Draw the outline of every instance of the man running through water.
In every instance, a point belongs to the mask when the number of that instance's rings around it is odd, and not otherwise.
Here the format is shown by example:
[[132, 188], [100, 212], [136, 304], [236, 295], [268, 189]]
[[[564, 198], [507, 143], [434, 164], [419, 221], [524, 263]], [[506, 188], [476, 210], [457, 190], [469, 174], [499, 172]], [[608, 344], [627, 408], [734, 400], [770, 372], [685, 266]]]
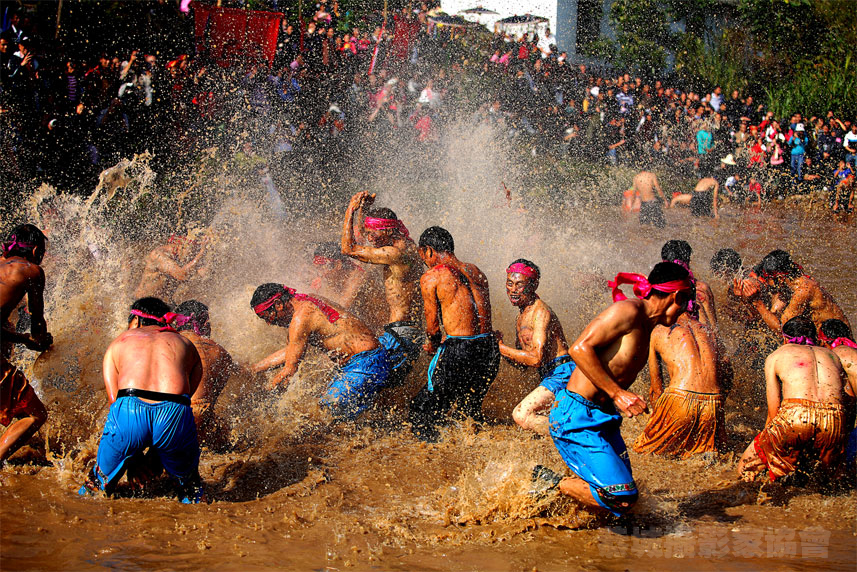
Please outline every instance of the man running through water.
[[543, 435], [549, 435], [549, 424], [547, 414], [556, 394], [566, 386], [575, 366], [568, 353], [568, 345], [561, 324], [551, 309], [536, 293], [539, 284], [540, 270], [535, 264], [525, 259], [518, 259], [507, 268], [506, 289], [510, 302], [520, 310], [516, 323], [516, 347], [512, 348], [499, 341], [499, 350], [502, 356], [517, 366], [537, 367], [542, 382], [513, 409], [513, 418], [519, 426]]
[[334, 375], [320, 403], [337, 418], [353, 420], [370, 407], [381, 389], [388, 385], [391, 369], [390, 360], [385, 349], [364, 323], [341, 308], [325, 300], [297, 292], [281, 284], [267, 283], [258, 287], [252, 297], [250, 304], [257, 316], [270, 325], [288, 328], [288, 345], [255, 364], [251, 370], [258, 373], [279, 366], [283, 366], [268, 385], [270, 389], [284, 389], [297, 370], [308, 345], [313, 345], [326, 352], [339, 369]]
[[139, 283], [135, 291], [135, 297], [156, 296], [172, 299], [176, 289], [180, 283], [188, 280], [200, 271], [200, 263], [207, 249], [208, 239], [196, 239], [186, 236], [172, 234], [165, 245], [158, 246], [146, 256], [144, 269]]
[[674, 196], [670, 204], [671, 208], [677, 205], [688, 205], [693, 216], [698, 217], [712, 217], [719, 220], [719, 213], [718, 209], [719, 199], [719, 191], [720, 185], [716, 178], [712, 176], [708, 176], [699, 180], [695, 187], [693, 192], [689, 194], [684, 193]]
[[[655, 173], [647, 171], [642, 171], [633, 178], [633, 189], [639, 196], [641, 202], [639, 220], [641, 225], [650, 225], [660, 228], [664, 228], [666, 223], [663, 211], [663, 207], [669, 207], [670, 205], [661, 188], [659, 182]], [[654, 196], [656, 191], [659, 197], [659, 199]]]
[[[627, 390], [648, 360], [651, 331], [658, 325], [672, 326], [694, 298], [693, 284], [686, 269], [670, 261], [656, 264], [647, 278], [641, 274], [621, 273], [608, 285], [612, 287], [614, 303], [601, 313], [587, 326], [571, 348], [570, 355], [577, 365], [566, 388], [561, 391], [550, 414], [550, 433], [561, 456], [574, 474], [565, 478], [538, 464], [533, 471], [533, 481], [550, 489], [558, 487], [561, 493], [572, 497], [587, 507], [604, 509], [617, 516], [627, 513], [638, 500], [638, 492], [633, 478], [625, 444], [620, 433], [622, 416], [632, 417], [648, 411], [645, 399]], [[622, 284], [633, 284], [636, 299], [627, 299], [619, 289]]]
[[[44, 313], [44, 302], [45, 274], [40, 265], [45, 252], [45, 236], [36, 226], [25, 224], [14, 228], [4, 244], [0, 264], [0, 322], [2, 326], [2, 341], [0, 347], [0, 422], [7, 427], [0, 438], [0, 466], [15, 452], [43, 425], [47, 418], [47, 411], [22, 372], [9, 362], [15, 343], [19, 343], [34, 351], [46, 351], [51, 345], [53, 340], [47, 329]], [[30, 335], [17, 332], [8, 320], [26, 294], [30, 317]]]
[[100, 442], [96, 462], [78, 494], [89, 495], [99, 490], [112, 494], [131, 460], [148, 448], [155, 453], [163, 467], [176, 482], [178, 495], [183, 503], [204, 502], [202, 482], [198, 470], [200, 452], [190, 396], [197, 390], [201, 379], [202, 367], [199, 355], [193, 344], [167, 324], [165, 319], [170, 307], [160, 299], [150, 297], [137, 300], [131, 307], [127, 330], [118, 336], [108, 347], [103, 360], [103, 376], [110, 407]]
[[226, 440], [225, 432], [215, 415], [214, 408], [219, 397], [230, 377], [242, 370], [233, 360], [227, 350], [211, 339], [211, 328], [208, 307], [197, 300], [188, 300], [177, 306], [174, 313], [168, 315], [168, 322], [183, 336], [193, 343], [200, 357], [202, 370], [200, 382], [196, 390], [191, 396], [191, 405], [198, 432], [200, 444], [212, 447], [222, 446]]
[[[499, 369], [500, 352], [491, 326], [491, 310], [487, 278], [475, 265], [461, 261], [454, 255], [454, 239], [446, 229], [435, 226], [424, 230], [419, 241], [419, 254], [429, 268], [420, 279], [426, 326], [427, 340], [423, 347], [433, 358], [429, 368], [427, 385], [411, 400], [409, 417], [415, 436], [427, 441], [437, 441], [438, 433], [436, 426], [454, 402], [458, 402], [462, 413], [478, 421], [482, 419], [482, 402]], [[441, 324], [446, 336], [441, 333]]]
[[[654, 454], [685, 459], [697, 454], [717, 453], [725, 442], [725, 423], [723, 406], [726, 396], [726, 390], [731, 384], [731, 372], [724, 360], [724, 347], [717, 341], [714, 328], [703, 324], [688, 313], [683, 313], [671, 327], [657, 326], [652, 332], [649, 351], [650, 393], [649, 402], [653, 404], [653, 414], [633, 447], [636, 452], [643, 454]], [[669, 376], [669, 386], [664, 390], [661, 364], [665, 365]]]
[[758, 268], [758, 274], [765, 284], [778, 293], [780, 298], [788, 301], [778, 319], [775, 309], [769, 309], [752, 288], [745, 289], [745, 295], [767, 325], [775, 332], [781, 331], [781, 325], [794, 317], [801, 316], [809, 318], [817, 329], [827, 319], [838, 319], [850, 326], [846, 316], [833, 297], [824, 290], [817, 280], [804, 273], [802, 267], [794, 262], [786, 251], [775, 250], [764, 257]]
[[765, 427], [751, 442], [739, 460], [738, 473], [744, 481], [751, 481], [767, 468], [771, 482], [799, 470], [806, 473], [836, 468], [843, 455], [847, 438], [845, 428], [846, 415], [843, 403], [844, 388], [848, 381], [840, 360], [833, 351], [818, 346], [816, 329], [811, 320], [800, 315], [785, 322], [782, 331], [785, 344], [768, 356], [765, 365], [765, 375], [768, 411]]
[[387, 350], [389, 358], [393, 361], [396, 383], [401, 382], [410, 370], [414, 361], [418, 358], [423, 337], [419, 322], [420, 312], [420, 298], [418, 294], [419, 279], [423, 269], [417, 248], [404, 225], [392, 210], [385, 208], [368, 211], [362, 221], [365, 235], [371, 246], [358, 245], [355, 236], [355, 215], [361, 219], [364, 210], [373, 204], [374, 196], [363, 190], [353, 196], [346, 211], [342, 230], [341, 243], [342, 253], [364, 262], [383, 266], [387, 302], [390, 310], [390, 322], [384, 327], [385, 331], [378, 340]]
[[661, 251], [662, 261], [673, 262], [687, 269], [694, 282], [696, 298], [688, 310], [703, 324], [716, 328], [716, 316], [713, 292], [707, 283], [696, 278], [690, 268], [692, 249], [689, 243], [683, 240], [670, 240], [665, 243]]

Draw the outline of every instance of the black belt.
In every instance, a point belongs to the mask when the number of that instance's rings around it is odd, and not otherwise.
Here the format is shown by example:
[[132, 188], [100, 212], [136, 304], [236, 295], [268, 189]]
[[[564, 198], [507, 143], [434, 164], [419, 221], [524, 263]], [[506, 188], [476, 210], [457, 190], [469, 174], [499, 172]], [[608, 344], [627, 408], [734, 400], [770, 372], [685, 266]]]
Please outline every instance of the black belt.
[[191, 402], [189, 397], [186, 395], [180, 395], [157, 392], [133, 388], [125, 388], [127, 389], [122, 389], [117, 392], [117, 398], [127, 396], [134, 397], [156, 401], [167, 401], [189, 406]]

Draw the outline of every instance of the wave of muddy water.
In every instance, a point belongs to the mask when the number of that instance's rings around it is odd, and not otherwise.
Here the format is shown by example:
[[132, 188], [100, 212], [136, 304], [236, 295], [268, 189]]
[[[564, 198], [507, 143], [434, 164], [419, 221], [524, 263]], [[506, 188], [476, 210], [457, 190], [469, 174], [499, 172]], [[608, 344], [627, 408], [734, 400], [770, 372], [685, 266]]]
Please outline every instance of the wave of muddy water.
[[[533, 372], [522, 373], [504, 364], [484, 406], [493, 423], [479, 426], [465, 420], [450, 425], [437, 445], [416, 442], [405, 423], [405, 405], [424, 380], [427, 358], [420, 359], [408, 384], [386, 396], [360, 424], [332, 426], [315, 404], [330, 362], [311, 352], [286, 394], [274, 400], [245, 379], [231, 379], [217, 407], [227, 423], [232, 447], [222, 451], [203, 450], [201, 470], [212, 503], [191, 507], [165, 497], [131, 498], [126, 487], [118, 499], [86, 499], [76, 496], [87, 464], [94, 456], [107, 410], [99, 363], [107, 344], [121, 331], [144, 252], [169, 229], [145, 242], [107, 221], [118, 214], [108, 204], [116, 189], [108, 187], [88, 203], [53, 196], [46, 188], [30, 208], [49, 233], [47, 316], [56, 347], [33, 364], [31, 355], [19, 355], [50, 411], [50, 420], [0, 474], [0, 566], [3, 570], [171, 569], [594, 570], [661, 569], [690, 570], [854, 570], [857, 497], [852, 487], [834, 494], [762, 483], [738, 484], [734, 471], [736, 459], [764, 422], [763, 373], [739, 362], [735, 388], [727, 404], [728, 452], [710, 465], [700, 460], [681, 462], [629, 454], [642, 498], [627, 524], [606, 526], [566, 500], [528, 497], [530, 471], [537, 462], [561, 471], [563, 464], [549, 439], [537, 438], [511, 424], [511, 408], [538, 382]], [[513, 337], [514, 313], [503, 292], [504, 266], [521, 255], [542, 266], [541, 296], [555, 309], [571, 339], [610, 299], [603, 282], [619, 271], [649, 271], [666, 239], [684, 238], [694, 246], [693, 269], [712, 284], [721, 308], [722, 334], [729, 349], [736, 349], [739, 331], [723, 316], [724, 288], [707, 272], [707, 262], [718, 247], [733, 246], [752, 263], [773, 248], [784, 247], [830, 290], [856, 324], [854, 221], [832, 220], [826, 212], [799, 202], [756, 210], [726, 206], [720, 222], [692, 220], [687, 211], [667, 212], [667, 229], [640, 228], [634, 216], [623, 216], [617, 208], [520, 202], [504, 207], [498, 172], [513, 189], [515, 168], [500, 152], [460, 153], [482, 139], [469, 138], [449, 145], [432, 182], [421, 189], [395, 168], [374, 172], [373, 178], [349, 183], [379, 192], [378, 204], [394, 207], [415, 236], [431, 223], [451, 229], [461, 258], [478, 263], [491, 282], [496, 327]], [[210, 274], [183, 285], [176, 298], [196, 297], [211, 305], [213, 337], [245, 364], [285, 344], [285, 331], [267, 327], [253, 316], [247, 302], [256, 284], [275, 279], [306, 289], [313, 276], [307, 254], [313, 240], [335, 239], [348, 192], [316, 210], [316, 217], [274, 222], [258, 215], [265, 197], [232, 190], [227, 183], [208, 181], [227, 197], [206, 220], [215, 237]], [[121, 193], [134, 197], [152, 183], [144, 166], [131, 164]], [[623, 434], [629, 444], [642, 430], [646, 417], [624, 422]], [[648, 381], [643, 373], [633, 389], [645, 395]], [[457, 154], [458, 167], [442, 166]]]

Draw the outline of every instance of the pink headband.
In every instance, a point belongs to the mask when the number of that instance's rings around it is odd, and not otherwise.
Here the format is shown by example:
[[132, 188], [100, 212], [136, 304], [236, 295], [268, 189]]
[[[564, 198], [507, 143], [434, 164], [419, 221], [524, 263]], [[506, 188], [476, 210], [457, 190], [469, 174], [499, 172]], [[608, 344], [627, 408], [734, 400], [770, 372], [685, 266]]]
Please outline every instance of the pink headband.
[[369, 217], [365, 217], [364, 222], [364, 226], [369, 229], [378, 230], [394, 229], [397, 230], [407, 238], [409, 238], [409, 232], [401, 220]]
[[29, 250], [33, 249], [36, 245], [29, 243], [18, 241], [16, 235], [12, 235], [10, 241], [3, 244], [4, 253], [9, 253], [16, 248], [20, 248], [25, 250]]
[[506, 270], [507, 274], [514, 273], [518, 273], [533, 279], [538, 280], [539, 276], [535, 269], [523, 263], [518, 262], [510, 265]]
[[254, 311], [257, 315], [263, 312], [269, 308], [273, 305], [275, 301], [279, 299], [290, 290], [293, 294], [295, 291], [284, 287], [283, 291], [275, 294], [268, 299], [253, 307]]
[[165, 316], [159, 317], [149, 314], [145, 313], [140, 310], [131, 310], [130, 314], [137, 317], [146, 319], [150, 319], [160, 323], [165, 323]]
[[255, 306], [254, 310], [257, 315], [271, 307], [276, 300], [280, 299], [283, 295], [287, 294], [294, 299], [304, 301], [308, 301], [314, 304], [318, 309], [322, 311], [330, 323], [335, 323], [340, 317], [339, 312], [318, 299], [308, 295], [297, 293], [294, 289], [283, 286], [283, 292], [275, 294], [265, 301]]
[[641, 299], [646, 298], [652, 290], [668, 293], [670, 293], [693, 289], [692, 283], [688, 280], [676, 280], [654, 285], [650, 284], [644, 275], [633, 273], [618, 273], [613, 281], [608, 281], [608, 287], [612, 288], [612, 296], [614, 302], [628, 299], [621, 291], [619, 287], [624, 284], [633, 284], [633, 290], [635, 295]]
[[785, 343], [796, 344], [800, 344], [814, 346], [816, 341], [808, 337], [804, 336], [799, 336], [791, 338], [787, 336], [784, 336], [785, 340]]
[[849, 338], [843, 337], [838, 337], [830, 343], [831, 348], [835, 348], [839, 345], [843, 345], [852, 348], [857, 349], [857, 343]]

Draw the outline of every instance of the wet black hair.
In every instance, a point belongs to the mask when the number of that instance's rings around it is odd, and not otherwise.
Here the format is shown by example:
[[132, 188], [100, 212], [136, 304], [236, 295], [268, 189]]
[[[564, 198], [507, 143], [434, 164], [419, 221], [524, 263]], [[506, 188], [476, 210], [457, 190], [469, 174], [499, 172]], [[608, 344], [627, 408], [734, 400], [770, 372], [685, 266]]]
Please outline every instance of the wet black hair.
[[841, 320], [837, 319], [828, 319], [821, 323], [820, 330], [824, 337], [830, 340], [834, 340], [837, 338], [846, 338], [852, 341], [855, 341], [851, 330], [847, 324]]
[[[689, 272], [682, 266], [672, 262], [664, 261], [655, 265], [647, 278], [650, 284], [661, 284], [672, 281], [681, 280], [687, 280], [689, 277]], [[651, 294], [658, 297], [665, 297], [670, 294], [652, 289]], [[695, 292], [692, 292], [691, 300], [695, 298]]]
[[793, 278], [802, 274], [802, 270], [791, 258], [788, 252], [778, 249], [771, 252], [763, 258], [759, 265], [760, 274], [766, 274], [785, 273], [788, 277]]
[[692, 249], [689, 243], [683, 240], [672, 239], [666, 242], [662, 248], [661, 253], [662, 260], [671, 262], [675, 260], [680, 260], [686, 264], [690, 263], [692, 253]]
[[284, 302], [289, 300], [291, 297], [285, 289], [284, 285], [275, 283], [266, 283], [257, 287], [251, 298], [250, 305], [252, 308], [268, 300], [277, 293], [284, 293], [282, 299]]
[[730, 248], [724, 248], [717, 251], [712, 258], [710, 262], [710, 267], [713, 272], [720, 276], [733, 276], [738, 273], [742, 266], [743, 262], [738, 252]]
[[418, 244], [420, 248], [429, 247], [440, 253], [454, 253], [454, 241], [452, 235], [444, 228], [437, 226], [432, 226], [425, 230], [421, 235]]
[[17, 226], [11, 230], [7, 238], [7, 245], [14, 242], [32, 245], [28, 247], [23, 247], [16, 244], [4, 251], [7, 255], [14, 256], [18, 256], [26, 258], [32, 256], [34, 247], [39, 247], [44, 251], [46, 238], [42, 231], [32, 224], [23, 224]]
[[536, 280], [540, 280], [540, 270], [538, 266], [532, 262], [526, 259], [520, 258], [513, 261], [509, 266], [519, 263], [521, 263], [531, 268], [535, 271], [536, 275]]
[[[196, 318], [200, 318], [209, 314], [209, 308], [200, 301], [191, 299], [183, 302], [175, 308], [175, 313], [187, 316], [195, 316]], [[194, 326], [193, 322], [188, 322], [185, 324], [180, 326], [175, 324], [175, 329], [179, 331], [186, 330], [193, 330]], [[204, 320], [199, 320], [198, 323], [204, 323]]]
[[335, 260], [340, 260], [344, 262], [353, 262], [351, 258], [342, 253], [340, 243], [331, 241], [316, 244], [313, 256], [318, 256]]
[[817, 332], [814, 323], [809, 319], [803, 316], [796, 316], [783, 324], [782, 331], [783, 335], [789, 338], [805, 337], [810, 339], [814, 342], [817, 341]]
[[391, 209], [384, 207], [368, 210], [366, 216], [374, 218], [380, 218], [385, 219], [398, 220], [398, 216]]
[[[165, 314], [171, 310], [169, 305], [161, 299], [154, 297], [145, 297], [137, 300], [131, 305], [130, 310], [136, 310], [154, 316], [161, 319]], [[140, 326], [158, 325], [163, 323], [149, 318], [139, 317], [129, 313], [128, 324], [135, 318], [138, 318]]]

